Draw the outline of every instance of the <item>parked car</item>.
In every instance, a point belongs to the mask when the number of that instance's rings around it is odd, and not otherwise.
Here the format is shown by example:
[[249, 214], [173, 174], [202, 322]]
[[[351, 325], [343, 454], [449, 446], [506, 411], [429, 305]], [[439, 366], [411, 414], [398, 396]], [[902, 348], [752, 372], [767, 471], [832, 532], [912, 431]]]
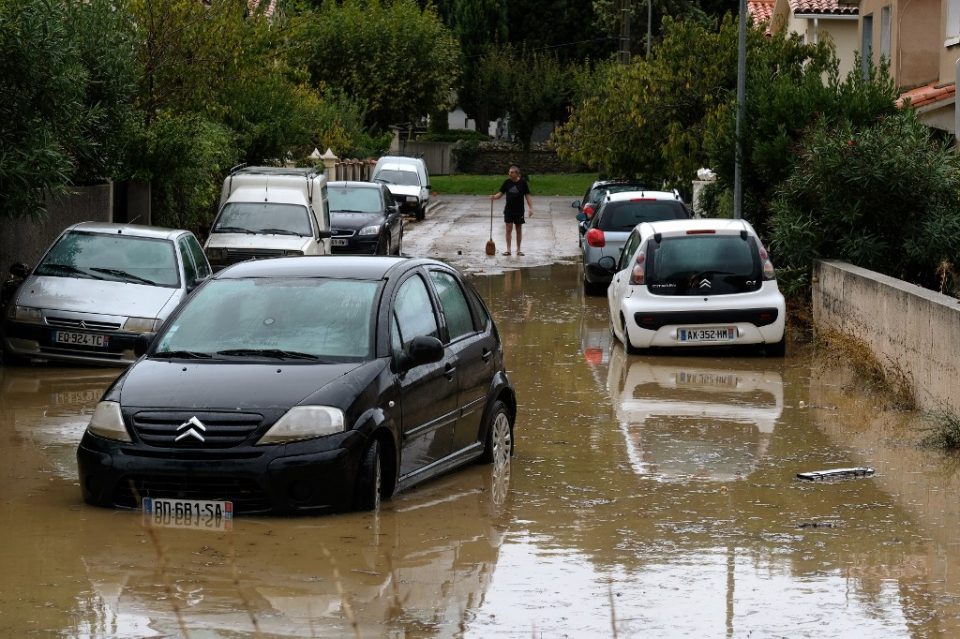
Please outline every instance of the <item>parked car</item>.
[[188, 231], [135, 225], [85, 222], [70, 226], [56, 240], [31, 272], [24, 264], [15, 265], [10, 271], [25, 278], [9, 303], [4, 320], [3, 343], [7, 355], [15, 358], [53, 360], [90, 364], [129, 365], [135, 358], [134, 345], [139, 335], [156, 330], [197, 285], [210, 276], [211, 268], [197, 239]]
[[250, 261], [222, 270], [201, 287], [155, 337], [143, 356], [105, 392], [81, 441], [77, 455], [83, 498], [91, 504], [137, 508], [140, 498], [189, 508], [202, 500], [228, 503], [235, 513], [303, 513], [376, 508], [381, 498], [475, 460], [505, 463], [512, 451], [517, 399], [506, 372], [499, 332], [480, 297], [455, 269], [435, 260], [388, 257], [333, 256]]
[[611, 276], [610, 271], [597, 265], [604, 255], [617, 259], [628, 236], [638, 223], [672, 219], [685, 219], [693, 217], [692, 212], [681, 200], [678, 192], [648, 191], [624, 191], [607, 195], [592, 219], [586, 220], [584, 214], [579, 214], [581, 239], [580, 243], [583, 268], [583, 286], [586, 294], [601, 294], [609, 283]]
[[604, 256], [602, 265], [615, 271], [607, 294], [613, 334], [632, 352], [656, 346], [678, 347], [725, 346], [759, 344], [769, 356], [784, 356], [785, 300], [778, 288], [773, 263], [752, 226], [744, 220], [720, 219], [697, 219], [642, 223], [631, 233], [618, 262]]
[[431, 197], [431, 187], [429, 175], [425, 162], [420, 158], [416, 158], [400, 156], [383, 156], [377, 162], [374, 168], [371, 181], [380, 182], [386, 184], [400, 208], [401, 212], [413, 214], [418, 221], [423, 220]]
[[215, 271], [240, 261], [288, 256], [321, 255], [331, 254], [331, 231], [326, 176], [310, 168], [246, 167], [234, 171], [225, 179], [222, 189], [218, 213], [212, 225], [204, 249]]
[[646, 182], [638, 179], [616, 179], [612, 180], [602, 180], [594, 181], [588, 189], [582, 199], [574, 201], [571, 206], [584, 214], [587, 220], [591, 219], [607, 194], [628, 191], [641, 191], [649, 188]]
[[342, 181], [328, 183], [328, 194], [332, 232], [332, 249], [334, 253], [394, 255], [400, 255], [402, 247], [403, 219], [388, 188], [381, 183]]

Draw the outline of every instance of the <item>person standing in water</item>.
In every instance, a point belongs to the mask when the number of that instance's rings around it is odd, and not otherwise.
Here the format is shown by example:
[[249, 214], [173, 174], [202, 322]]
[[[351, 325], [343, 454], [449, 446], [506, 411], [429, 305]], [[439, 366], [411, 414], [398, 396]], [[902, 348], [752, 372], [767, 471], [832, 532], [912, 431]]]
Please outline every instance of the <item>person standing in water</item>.
[[516, 228], [516, 247], [518, 256], [524, 255], [521, 249], [522, 239], [522, 226], [525, 222], [525, 203], [530, 217], [533, 217], [533, 205], [529, 188], [526, 181], [521, 177], [520, 170], [516, 165], [512, 165], [508, 172], [508, 177], [501, 186], [498, 192], [490, 196], [491, 201], [506, 196], [503, 214], [504, 216], [506, 249], [502, 254], [507, 256], [511, 255], [512, 238], [514, 227]]

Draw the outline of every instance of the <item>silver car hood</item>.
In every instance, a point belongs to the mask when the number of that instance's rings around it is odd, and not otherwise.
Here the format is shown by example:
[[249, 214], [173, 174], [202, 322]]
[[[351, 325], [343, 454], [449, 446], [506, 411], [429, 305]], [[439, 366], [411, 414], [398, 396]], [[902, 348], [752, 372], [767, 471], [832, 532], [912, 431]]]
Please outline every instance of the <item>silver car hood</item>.
[[30, 276], [21, 287], [17, 296], [17, 304], [35, 308], [127, 317], [161, 318], [161, 311], [174, 296], [180, 294], [181, 289], [122, 282], [68, 277]]
[[246, 249], [304, 250], [313, 239], [312, 237], [268, 234], [213, 233], [209, 235], [206, 247]]

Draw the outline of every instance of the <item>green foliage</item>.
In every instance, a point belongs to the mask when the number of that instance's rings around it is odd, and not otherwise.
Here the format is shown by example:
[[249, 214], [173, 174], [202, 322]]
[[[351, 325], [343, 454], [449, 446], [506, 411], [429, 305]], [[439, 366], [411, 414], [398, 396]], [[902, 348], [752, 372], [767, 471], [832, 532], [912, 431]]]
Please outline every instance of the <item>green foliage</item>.
[[30, 216], [42, 214], [46, 195], [59, 192], [69, 183], [110, 176], [119, 166], [129, 126], [132, 67], [122, 16], [115, 15], [105, 1], [95, 0], [85, 3], [48, 2], [43, 0], [8, 0], [0, 4], [0, 203], [0, 216]]
[[155, 115], [152, 125], [142, 141], [148, 165], [167, 168], [157, 172], [153, 180], [154, 224], [176, 228], [199, 228], [215, 215], [223, 177], [236, 161], [235, 134], [223, 125], [197, 114], [185, 115], [161, 111]]
[[[569, 196], [573, 198], [581, 197], [593, 181], [597, 180], [597, 173], [578, 173], [576, 174], [541, 174], [530, 176], [525, 176], [533, 192], [532, 197], [547, 196]], [[506, 178], [505, 174], [495, 175], [458, 174], [445, 176], [431, 176], [432, 185], [438, 193], [452, 195], [471, 195], [486, 196], [497, 191]], [[571, 219], [575, 212], [571, 208]]]
[[531, 53], [521, 52], [512, 68], [507, 103], [510, 130], [514, 133], [523, 151], [529, 150], [533, 133], [536, 126], [543, 121], [558, 119], [571, 94], [571, 77], [555, 55], [549, 53], [535, 52]]
[[458, 77], [458, 45], [448, 29], [442, 24], [431, 5], [422, 11], [414, 0], [325, 0], [319, 10], [306, 13], [297, 37], [304, 50], [312, 80], [315, 85], [339, 88], [366, 106], [366, 124], [376, 130], [383, 130], [394, 124], [409, 122], [448, 104]]
[[479, 50], [478, 57], [465, 56], [465, 68], [462, 85], [458, 95], [458, 102], [465, 112], [476, 121], [479, 130], [486, 131], [491, 120], [504, 115], [507, 110], [511, 89], [511, 78], [515, 64], [512, 47], [491, 44]]
[[777, 187], [773, 204], [771, 248], [778, 257], [778, 265], [792, 271], [800, 282], [807, 281], [814, 258], [842, 259], [863, 267], [936, 289], [939, 282], [937, 269], [960, 254], [960, 159], [943, 144], [937, 142], [911, 109], [904, 109], [866, 125], [857, 125], [848, 120], [833, 122], [826, 118], [820, 119], [803, 142], [789, 178]]

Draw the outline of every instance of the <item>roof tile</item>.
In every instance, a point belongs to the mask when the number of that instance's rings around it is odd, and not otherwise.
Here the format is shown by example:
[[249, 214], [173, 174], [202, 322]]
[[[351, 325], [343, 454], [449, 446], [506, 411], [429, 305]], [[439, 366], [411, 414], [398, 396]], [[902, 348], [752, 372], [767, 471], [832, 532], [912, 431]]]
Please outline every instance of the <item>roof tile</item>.
[[859, 7], [857, 3], [852, 3], [840, 0], [789, 0], [789, 4], [794, 14], [848, 15], [858, 15]]

